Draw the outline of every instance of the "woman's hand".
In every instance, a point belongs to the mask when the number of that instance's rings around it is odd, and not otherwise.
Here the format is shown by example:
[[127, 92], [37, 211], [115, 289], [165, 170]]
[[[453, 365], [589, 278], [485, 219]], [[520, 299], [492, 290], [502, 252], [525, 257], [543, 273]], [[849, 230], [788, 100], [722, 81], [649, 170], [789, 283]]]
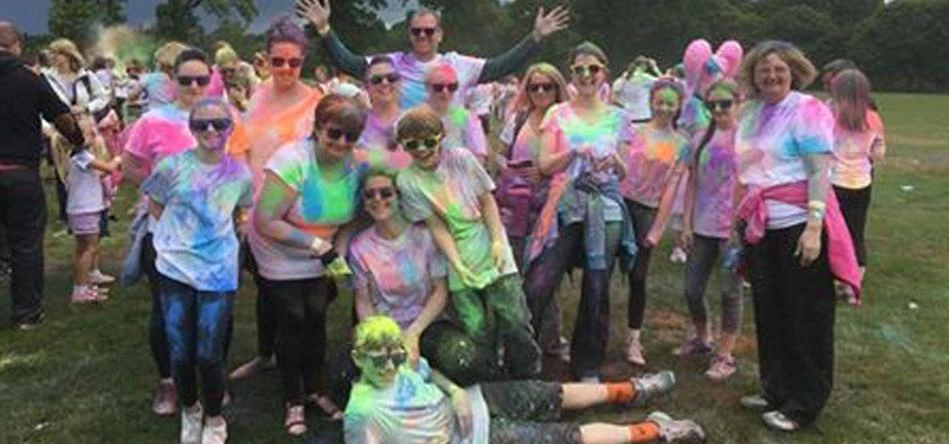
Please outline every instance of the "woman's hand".
[[543, 7], [539, 8], [536, 18], [532, 35], [536, 42], [540, 42], [547, 37], [554, 33], [567, 28], [569, 20], [569, 13], [567, 9], [561, 6], [558, 6], [546, 14]]
[[468, 398], [466, 392], [462, 389], [455, 386], [451, 393], [451, 400], [453, 408], [459, 428], [460, 435], [464, 438], [470, 436], [472, 430], [473, 420], [473, 416]]
[[795, 256], [799, 257], [801, 266], [807, 266], [816, 260], [820, 253], [821, 249], [821, 227], [820, 223], [813, 224], [809, 222], [799, 238], [795, 252]]

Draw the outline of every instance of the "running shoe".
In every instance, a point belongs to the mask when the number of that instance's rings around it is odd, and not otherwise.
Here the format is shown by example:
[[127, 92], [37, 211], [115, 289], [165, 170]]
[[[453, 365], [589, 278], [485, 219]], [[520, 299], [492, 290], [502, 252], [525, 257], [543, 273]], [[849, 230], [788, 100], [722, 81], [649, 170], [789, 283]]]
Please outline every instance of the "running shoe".
[[730, 356], [716, 355], [712, 360], [711, 364], [708, 370], [704, 373], [706, 377], [713, 381], [723, 381], [727, 379], [736, 372], [736, 366], [734, 358]]
[[771, 406], [770, 405], [769, 401], [763, 396], [759, 394], [754, 395], [750, 395], [742, 397], [740, 401], [741, 406], [747, 409], [754, 410], [764, 410]]
[[776, 410], [767, 412], [762, 415], [762, 419], [767, 426], [773, 429], [786, 432], [792, 432], [797, 430], [801, 427], [797, 422], [789, 418], [779, 411]]
[[654, 374], [646, 374], [642, 376], [631, 378], [630, 381], [634, 386], [636, 390], [636, 395], [631, 406], [642, 406], [649, 400], [663, 395], [671, 391], [674, 386], [676, 381], [673, 371], [662, 371]]
[[112, 276], [103, 273], [99, 270], [94, 270], [89, 273], [90, 283], [97, 285], [102, 285], [114, 283], [116, 279]]
[[203, 411], [199, 402], [193, 406], [182, 409], [181, 416], [181, 423], [180, 440], [181, 444], [202, 444], [202, 433]]
[[646, 362], [644, 357], [642, 344], [639, 340], [631, 336], [627, 340], [625, 352], [626, 361], [634, 365], [644, 366]]
[[177, 406], [178, 398], [173, 382], [160, 382], [155, 392], [152, 405], [152, 410], [156, 415], [163, 416], [169, 416], [175, 414], [177, 411]]
[[225, 444], [228, 438], [227, 427], [227, 423], [222, 419], [221, 424], [213, 426], [206, 422], [203, 428], [201, 442], [201, 444]]
[[666, 413], [659, 411], [654, 411], [646, 419], [656, 424], [660, 430], [660, 442], [667, 443], [701, 443], [705, 441], [705, 432], [698, 424], [691, 420], [675, 420]]

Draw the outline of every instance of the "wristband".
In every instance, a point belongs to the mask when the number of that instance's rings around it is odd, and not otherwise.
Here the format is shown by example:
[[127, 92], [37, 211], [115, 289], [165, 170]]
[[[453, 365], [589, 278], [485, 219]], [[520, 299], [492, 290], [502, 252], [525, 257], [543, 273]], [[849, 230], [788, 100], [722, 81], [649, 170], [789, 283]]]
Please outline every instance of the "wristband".
[[826, 202], [816, 201], [811, 200], [813, 201], [809, 201], [807, 206], [809, 210], [817, 210], [824, 211], [826, 208]]
[[325, 242], [321, 239], [318, 237], [314, 237], [314, 238], [309, 247], [311, 251], [316, 252], [317, 252], [322, 249], [323, 245]]

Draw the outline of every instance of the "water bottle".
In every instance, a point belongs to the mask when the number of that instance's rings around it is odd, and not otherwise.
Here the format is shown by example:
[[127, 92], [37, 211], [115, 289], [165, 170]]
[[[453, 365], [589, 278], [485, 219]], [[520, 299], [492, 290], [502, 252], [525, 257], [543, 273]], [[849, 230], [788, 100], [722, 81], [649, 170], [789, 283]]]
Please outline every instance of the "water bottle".
[[728, 271], [735, 272], [739, 264], [741, 257], [741, 245], [729, 245], [724, 253], [722, 267]]

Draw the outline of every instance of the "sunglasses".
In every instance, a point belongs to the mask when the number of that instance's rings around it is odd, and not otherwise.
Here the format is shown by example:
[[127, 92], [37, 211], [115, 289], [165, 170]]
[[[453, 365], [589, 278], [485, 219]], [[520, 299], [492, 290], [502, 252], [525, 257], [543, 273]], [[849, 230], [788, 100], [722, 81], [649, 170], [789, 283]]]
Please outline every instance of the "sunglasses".
[[203, 87], [209, 85], [210, 81], [210, 76], [193, 76], [181, 75], [176, 77], [177, 83], [181, 86], [185, 87], [190, 86], [195, 83], [199, 86]]
[[370, 83], [374, 85], [378, 85], [383, 83], [384, 81], [390, 84], [398, 82], [402, 77], [397, 73], [393, 72], [383, 75], [372, 75], [370, 78]]
[[556, 89], [556, 85], [552, 83], [536, 83], [527, 85], [527, 91], [531, 93], [544, 92], [551, 92]]
[[412, 153], [419, 151], [424, 147], [428, 150], [431, 150], [437, 147], [442, 137], [441, 135], [437, 136], [422, 139], [406, 140], [402, 141], [402, 146], [407, 152]]
[[457, 91], [459, 87], [458, 83], [451, 83], [447, 84], [432, 84], [428, 86], [436, 93], [440, 93], [446, 90], [453, 93]]
[[398, 349], [384, 353], [366, 353], [365, 355], [370, 361], [374, 367], [380, 368], [384, 368], [387, 362], [391, 361], [394, 367], [398, 367], [406, 362], [408, 356], [406, 350], [402, 349]]
[[194, 119], [189, 122], [189, 126], [192, 131], [199, 132], [210, 131], [211, 128], [218, 132], [222, 132], [231, 127], [232, 123], [231, 119], [227, 118], [217, 118], [213, 119]]
[[360, 135], [359, 133], [345, 131], [341, 129], [335, 128], [327, 128], [326, 133], [327, 137], [331, 140], [338, 141], [343, 137], [346, 143], [355, 143], [359, 139]]
[[285, 64], [292, 68], [296, 69], [301, 67], [303, 63], [303, 58], [289, 58], [289, 59], [281, 57], [272, 57], [270, 60], [272, 66], [278, 68], [283, 67]]
[[395, 190], [391, 187], [380, 187], [378, 188], [367, 188], [363, 190], [363, 195], [364, 199], [368, 200], [372, 200], [377, 198], [382, 199], [391, 199], [395, 194]]
[[437, 29], [435, 28], [411, 28], [411, 34], [416, 37], [420, 37], [424, 34], [428, 37], [432, 37], [436, 33]]
[[599, 64], [590, 64], [588, 65], [575, 65], [571, 66], [571, 72], [575, 75], [579, 76], [596, 75], [600, 73], [604, 68], [604, 66]]
[[734, 100], [709, 100], [705, 102], [706, 107], [711, 111], [727, 111], [731, 109], [734, 103]]

